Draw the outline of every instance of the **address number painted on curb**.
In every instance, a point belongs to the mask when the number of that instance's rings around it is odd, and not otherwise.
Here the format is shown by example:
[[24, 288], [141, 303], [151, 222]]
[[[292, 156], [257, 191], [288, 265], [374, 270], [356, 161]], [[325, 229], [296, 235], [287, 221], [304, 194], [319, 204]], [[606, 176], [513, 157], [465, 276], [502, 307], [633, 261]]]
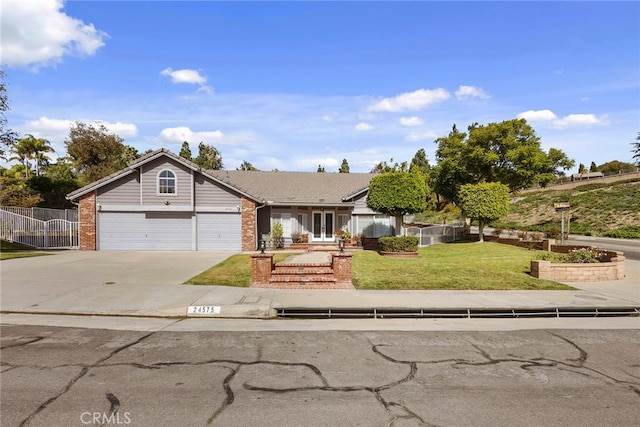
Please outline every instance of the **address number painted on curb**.
[[221, 310], [221, 306], [189, 306], [187, 312], [187, 314], [210, 315], [220, 314]]

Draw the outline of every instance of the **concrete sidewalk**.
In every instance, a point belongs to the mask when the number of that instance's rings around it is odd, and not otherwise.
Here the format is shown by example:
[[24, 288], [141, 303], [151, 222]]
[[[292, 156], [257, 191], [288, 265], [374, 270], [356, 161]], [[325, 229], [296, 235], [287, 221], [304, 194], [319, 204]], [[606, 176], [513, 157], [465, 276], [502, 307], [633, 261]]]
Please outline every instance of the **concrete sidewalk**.
[[569, 291], [489, 291], [451, 290], [421, 291], [313, 290], [285, 290], [181, 285], [185, 280], [228, 257], [230, 253], [159, 252], [75, 252], [58, 253], [54, 256], [3, 261], [0, 265], [2, 282], [0, 289], [0, 308], [3, 313], [128, 316], [180, 318], [188, 317], [273, 318], [277, 311], [364, 310], [420, 310], [436, 312], [447, 311], [554, 310], [593, 310], [640, 309], [640, 261], [626, 260], [626, 278], [621, 281], [589, 283], [567, 283], [578, 289]]

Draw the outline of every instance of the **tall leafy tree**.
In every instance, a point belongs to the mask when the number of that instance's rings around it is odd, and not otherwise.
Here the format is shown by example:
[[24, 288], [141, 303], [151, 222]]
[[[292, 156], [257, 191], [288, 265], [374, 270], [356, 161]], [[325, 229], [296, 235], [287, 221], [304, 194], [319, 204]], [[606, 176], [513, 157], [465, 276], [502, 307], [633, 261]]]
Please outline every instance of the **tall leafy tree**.
[[574, 161], [570, 159], [559, 149], [551, 148], [546, 152], [542, 150], [539, 137], [525, 119], [514, 119], [501, 122], [482, 125], [475, 123], [468, 127], [468, 133], [461, 133], [455, 127], [447, 137], [439, 138], [435, 141], [438, 145], [436, 153], [438, 164], [436, 189], [450, 200], [456, 201], [457, 193], [462, 185], [484, 182], [499, 182], [505, 184], [511, 192], [537, 185], [546, 186], [574, 165]]
[[31, 167], [29, 160], [31, 159], [31, 149], [29, 145], [27, 140], [24, 139], [16, 141], [10, 148], [11, 155], [8, 160], [17, 161], [24, 167], [25, 180], [29, 178], [29, 174]]
[[38, 204], [45, 207], [63, 209], [72, 208], [73, 204], [66, 199], [66, 195], [80, 187], [79, 183], [70, 159], [66, 157], [57, 158], [57, 162], [50, 164], [45, 167], [42, 175], [33, 177], [29, 181], [29, 186], [34, 190], [40, 193], [43, 200]]
[[5, 81], [5, 74], [3, 69], [0, 69], [0, 158], [5, 158], [6, 151], [14, 144], [18, 136], [16, 132], [7, 127], [7, 121], [5, 112], [9, 110], [9, 104]]
[[636, 165], [640, 167], [640, 132], [638, 132], [638, 134], [636, 138], [636, 142], [632, 143], [633, 148], [632, 151], [633, 155], [632, 159], [636, 159]]
[[482, 243], [484, 227], [489, 221], [501, 218], [508, 215], [510, 206], [509, 188], [505, 185], [495, 182], [492, 183], [468, 184], [461, 186], [458, 197], [458, 204], [462, 211], [463, 215], [473, 220], [477, 220], [479, 225], [479, 238]]
[[197, 164], [204, 169], [213, 170], [219, 170], [223, 168], [222, 158], [220, 153], [215, 147], [210, 145], [204, 144], [204, 142], [200, 142], [198, 147], [199, 151], [198, 155], [193, 161]]
[[190, 161], [192, 160], [192, 153], [188, 142], [184, 141], [182, 144], [181, 149], [179, 153], [179, 156], [184, 158]]
[[595, 162], [592, 161], [589, 169], [589, 172], [597, 172], [598, 170], [598, 168]]
[[123, 138], [109, 132], [103, 124], [99, 123], [92, 125], [77, 121], [71, 128], [68, 137], [65, 141], [67, 152], [83, 186], [118, 171], [127, 165], [126, 147], [123, 143]]
[[350, 168], [346, 158], [344, 159], [343, 159], [340, 167], [338, 172], [341, 173], [350, 173]]
[[254, 167], [251, 163], [247, 161], [243, 161], [242, 164], [235, 170], [248, 171], [258, 171], [258, 169]]
[[636, 170], [636, 166], [634, 163], [622, 162], [615, 160], [608, 162], [604, 163], [598, 166], [598, 170], [604, 174], [623, 173], [628, 172], [632, 172]]
[[402, 216], [406, 214], [414, 214], [424, 211], [426, 207], [426, 198], [427, 190], [424, 179], [420, 174], [399, 171], [383, 173], [371, 179], [369, 186], [366, 203], [369, 208], [377, 212], [395, 217], [396, 227], [396, 234], [401, 235]]
[[399, 172], [409, 172], [409, 164], [405, 161], [401, 163], [394, 162], [394, 158], [390, 158], [389, 164], [385, 161], [380, 162], [373, 167], [370, 173], [378, 173]]

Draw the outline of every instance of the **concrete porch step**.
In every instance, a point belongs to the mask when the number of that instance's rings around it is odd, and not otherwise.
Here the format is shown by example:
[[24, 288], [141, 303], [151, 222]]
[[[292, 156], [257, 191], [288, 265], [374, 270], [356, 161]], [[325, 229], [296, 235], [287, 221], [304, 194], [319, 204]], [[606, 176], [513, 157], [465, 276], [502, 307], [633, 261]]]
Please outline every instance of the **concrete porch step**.
[[298, 274], [296, 275], [292, 274], [286, 275], [277, 275], [270, 278], [270, 283], [308, 283], [312, 282], [323, 283], [335, 283], [336, 281], [333, 275], [312, 275]]
[[305, 274], [305, 275], [328, 274], [333, 274], [333, 270], [331, 265], [323, 264], [301, 265], [289, 264], [284, 265], [276, 265], [274, 270], [272, 271], [272, 275], [290, 275], [288, 274], [296, 275]]

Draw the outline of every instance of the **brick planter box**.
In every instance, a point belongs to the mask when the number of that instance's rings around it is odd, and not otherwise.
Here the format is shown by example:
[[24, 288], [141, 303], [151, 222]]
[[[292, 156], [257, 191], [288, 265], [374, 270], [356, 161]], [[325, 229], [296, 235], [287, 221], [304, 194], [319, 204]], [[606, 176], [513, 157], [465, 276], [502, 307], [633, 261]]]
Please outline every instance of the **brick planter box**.
[[625, 256], [620, 255], [612, 258], [609, 262], [591, 263], [584, 263], [556, 264], [549, 261], [535, 260], [531, 260], [531, 275], [537, 278], [561, 282], [591, 282], [619, 280], [625, 278], [624, 267]]
[[380, 254], [385, 257], [395, 258], [402, 259], [417, 259], [418, 257], [418, 252], [389, 252], [381, 251]]

